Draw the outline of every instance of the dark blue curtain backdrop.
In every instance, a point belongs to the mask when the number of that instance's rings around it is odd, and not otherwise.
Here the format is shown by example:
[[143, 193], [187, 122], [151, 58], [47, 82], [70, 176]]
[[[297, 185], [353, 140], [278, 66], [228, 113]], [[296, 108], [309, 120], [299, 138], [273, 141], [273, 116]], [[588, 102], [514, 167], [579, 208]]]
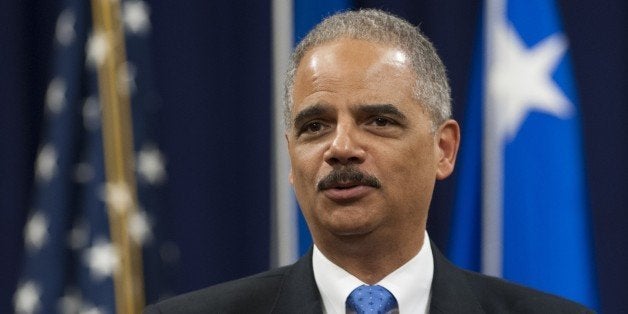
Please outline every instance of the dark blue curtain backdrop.
[[[166, 198], [169, 211], [170, 235], [178, 248], [179, 258], [174, 291], [180, 293], [269, 268], [271, 91], [271, 30], [270, 1], [148, 1], [151, 8], [151, 53], [161, 120], [159, 140], [167, 158], [168, 186]], [[560, 0], [559, 5], [570, 45], [582, 113], [585, 156], [601, 304], [603, 313], [628, 312], [625, 297], [628, 293], [628, 183], [628, 94], [628, 3], [623, 0]], [[59, 4], [54, 1], [0, 1], [0, 313], [12, 312], [12, 297], [20, 267], [23, 243], [22, 230], [30, 205], [33, 165], [40, 140], [43, 104], [51, 69], [50, 56]], [[432, 38], [448, 68], [453, 90], [455, 117], [464, 124], [464, 115], [470, 77], [472, 52], [481, 8], [479, 1], [455, 0], [356, 1], [355, 7], [375, 7], [387, 9], [417, 24]], [[438, 184], [430, 214], [429, 228], [431, 237], [444, 249], [447, 243], [456, 176]]]

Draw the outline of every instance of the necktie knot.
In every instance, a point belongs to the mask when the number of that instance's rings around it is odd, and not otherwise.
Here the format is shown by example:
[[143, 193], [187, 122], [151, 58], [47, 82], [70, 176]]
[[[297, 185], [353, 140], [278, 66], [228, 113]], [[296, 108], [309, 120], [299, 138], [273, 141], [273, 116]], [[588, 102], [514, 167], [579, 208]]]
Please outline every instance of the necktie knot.
[[356, 313], [357, 314], [376, 313], [380, 314], [391, 313], [398, 313], [398, 306], [395, 297], [384, 287], [377, 285], [370, 286], [368, 285], [362, 285], [352, 291], [348, 297], [346, 303], [346, 310], [348, 314]]

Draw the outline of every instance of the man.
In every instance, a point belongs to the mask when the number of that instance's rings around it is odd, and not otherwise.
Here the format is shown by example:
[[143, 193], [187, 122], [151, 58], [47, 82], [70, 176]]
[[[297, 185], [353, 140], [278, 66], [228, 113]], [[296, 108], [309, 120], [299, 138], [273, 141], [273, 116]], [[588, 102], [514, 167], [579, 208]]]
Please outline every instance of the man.
[[431, 44], [418, 30], [405, 21], [378, 10], [339, 13], [320, 23], [296, 48], [286, 80], [286, 137], [292, 165], [290, 179], [314, 240], [314, 248], [296, 264], [176, 297], [147, 308], [148, 312], [175, 313], [361, 313], [373, 311], [381, 313], [583, 313], [588, 309], [569, 301], [492, 278], [458, 269], [447, 261], [430, 242], [426, 230], [426, 221], [435, 181], [448, 177], [453, 171], [460, 138], [459, 126], [450, 116], [450, 93], [444, 67]]

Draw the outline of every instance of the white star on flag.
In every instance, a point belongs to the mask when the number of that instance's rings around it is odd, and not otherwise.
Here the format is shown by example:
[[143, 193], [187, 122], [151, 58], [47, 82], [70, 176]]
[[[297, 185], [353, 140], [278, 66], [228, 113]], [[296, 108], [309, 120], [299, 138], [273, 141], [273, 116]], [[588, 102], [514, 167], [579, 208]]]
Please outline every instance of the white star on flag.
[[180, 250], [178, 246], [175, 242], [169, 241], [165, 241], [161, 246], [159, 250], [160, 256], [163, 262], [167, 263], [168, 264], [176, 264], [180, 259]]
[[487, 93], [489, 110], [496, 110], [498, 132], [508, 139], [513, 139], [529, 112], [535, 110], [554, 115], [560, 118], [567, 118], [573, 111], [573, 106], [561, 89], [552, 78], [552, 74], [562, 59], [567, 49], [567, 40], [562, 34], [556, 33], [547, 37], [533, 47], [528, 49], [511, 23], [506, 20], [496, 24], [492, 31], [494, 35], [488, 61], [488, 86]]
[[548, 36], [529, 49], [507, 16], [507, 2], [503, 0], [487, 1], [486, 12], [486, 68], [487, 82], [485, 86], [485, 113], [483, 172], [484, 184], [488, 187], [483, 190], [483, 231], [482, 272], [495, 276], [502, 276], [503, 238], [503, 198], [504, 150], [506, 141], [513, 140], [530, 111], [539, 111], [565, 119], [574, 111], [573, 106], [553, 79], [552, 75], [567, 50], [567, 42], [562, 34], [556, 33]]
[[37, 179], [42, 182], [47, 182], [51, 180], [55, 173], [57, 168], [57, 156], [56, 149], [50, 144], [45, 144], [41, 149], [39, 153], [36, 161], [35, 170], [35, 174]]
[[119, 265], [119, 257], [118, 252], [115, 246], [109, 242], [101, 238], [94, 241], [94, 245], [86, 250], [83, 256], [86, 267], [90, 270], [90, 274], [93, 279], [99, 281], [111, 276], [117, 269]]
[[120, 67], [118, 82], [119, 86], [121, 92], [127, 92], [132, 95], [137, 89], [136, 81], [135, 81], [137, 70], [134, 64], [130, 62], [125, 62], [123, 66]]
[[81, 162], [77, 164], [76, 164], [74, 168], [74, 178], [75, 182], [82, 184], [86, 183], [93, 179], [95, 175], [95, 172], [92, 166], [87, 162]]
[[87, 59], [87, 64], [94, 68], [100, 67], [104, 62], [108, 52], [109, 52], [109, 47], [108, 43], [106, 39], [106, 34], [102, 32], [93, 32], [90, 36], [88, 40], [86, 49]]
[[137, 170], [142, 179], [146, 180], [149, 183], [155, 185], [163, 182], [166, 177], [166, 172], [164, 166], [165, 163], [163, 154], [152, 144], [144, 144], [137, 158]]
[[54, 77], [56, 78], [52, 79], [47, 88], [45, 101], [46, 107], [51, 113], [55, 114], [60, 112], [65, 106], [65, 96], [67, 88], [65, 80], [59, 77]]
[[85, 129], [89, 131], [94, 131], [98, 129], [100, 125], [101, 121], [101, 107], [97, 97], [92, 95], [86, 98], [83, 104], [82, 112], [83, 122]]
[[98, 307], [94, 306], [90, 304], [84, 304], [79, 313], [82, 314], [102, 314], [106, 313], [104, 310]]
[[70, 9], [65, 9], [59, 16], [57, 20], [55, 32], [55, 38], [61, 45], [66, 46], [70, 45], [74, 40], [76, 35], [74, 26], [76, 21], [75, 13]]
[[128, 230], [130, 235], [134, 242], [141, 246], [148, 243], [152, 240], [152, 236], [150, 220], [145, 211], [139, 210], [132, 214], [129, 220], [128, 225]]
[[37, 210], [30, 218], [27, 223], [25, 227], [25, 243], [27, 248], [32, 251], [36, 251], [40, 249], [46, 243], [48, 236], [48, 222], [44, 214]]
[[80, 310], [82, 306], [82, 299], [80, 291], [75, 287], [66, 288], [64, 296], [59, 299], [57, 306], [59, 313], [83, 313]]
[[84, 219], [80, 219], [77, 223], [76, 221], [68, 236], [68, 243], [69, 247], [75, 250], [81, 249], [88, 243], [89, 239], [89, 227]]
[[127, 185], [123, 183], [106, 183], [104, 190], [104, 199], [110, 208], [114, 210], [119, 213], [129, 210], [132, 203], [131, 195], [129, 189]]
[[20, 314], [35, 313], [37, 312], [40, 306], [40, 294], [41, 294], [39, 286], [35, 283], [31, 281], [22, 284], [18, 287], [14, 296], [14, 302], [15, 312]]
[[150, 29], [149, 12], [149, 8], [145, 2], [141, 1], [127, 1], [123, 3], [123, 18], [125, 26], [131, 33], [136, 34], [143, 34], [147, 33]]

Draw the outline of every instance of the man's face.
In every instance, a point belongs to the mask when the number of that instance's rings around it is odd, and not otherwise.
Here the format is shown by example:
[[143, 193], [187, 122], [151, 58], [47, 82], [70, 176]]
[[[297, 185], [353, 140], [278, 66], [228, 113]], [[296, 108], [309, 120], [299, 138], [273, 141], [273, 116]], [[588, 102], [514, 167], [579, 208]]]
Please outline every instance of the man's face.
[[[402, 50], [390, 46], [352, 39], [339, 39], [311, 49], [302, 59], [296, 71], [291, 118], [291, 127], [286, 134], [292, 166], [290, 179], [315, 241], [321, 237], [366, 235], [374, 233], [402, 238], [424, 230], [435, 179], [447, 177], [452, 169], [458, 142], [457, 124], [450, 120], [433, 133], [431, 120], [413, 96], [414, 76], [409, 58]], [[443, 151], [443, 137], [446, 142]]]

